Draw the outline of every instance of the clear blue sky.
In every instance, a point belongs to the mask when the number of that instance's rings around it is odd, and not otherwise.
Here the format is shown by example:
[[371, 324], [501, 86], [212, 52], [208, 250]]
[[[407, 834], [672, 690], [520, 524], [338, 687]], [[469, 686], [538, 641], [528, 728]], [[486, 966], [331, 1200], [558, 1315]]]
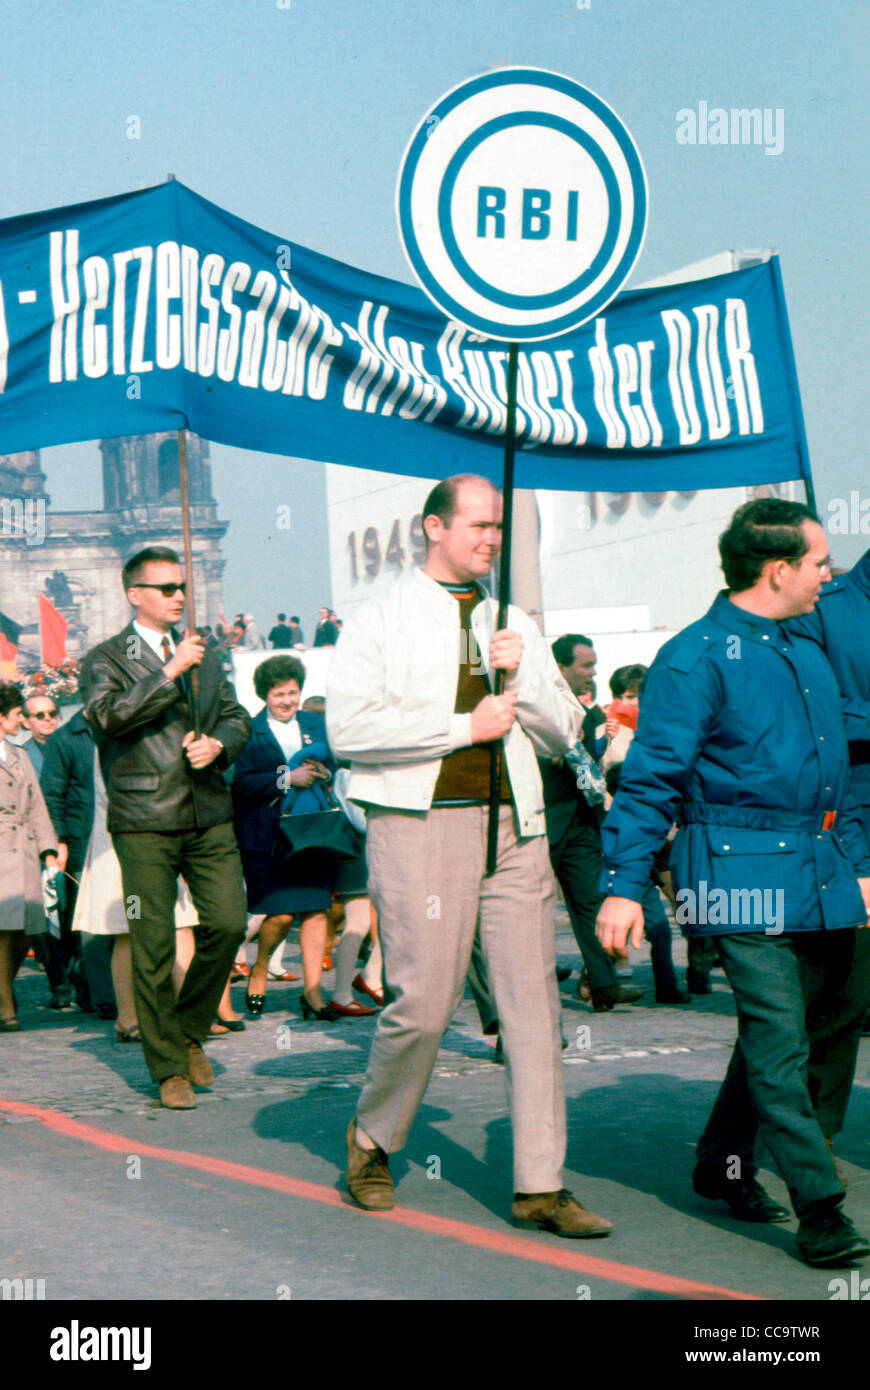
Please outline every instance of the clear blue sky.
[[[399, 245], [393, 209], [396, 174], [408, 136], [428, 107], [456, 82], [495, 66], [523, 63], [565, 72], [604, 96], [631, 129], [646, 165], [651, 194], [649, 228], [635, 283], [726, 248], [770, 246], [780, 252], [820, 508], [825, 516], [828, 499], [870, 484], [864, 449], [868, 378], [867, 149], [866, 55], [870, 49], [870, 5], [864, 0], [593, 0], [583, 10], [572, 0], [288, 0], [169, 0], [124, 5], [112, 0], [5, 0], [0, 16], [2, 165], [0, 216], [87, 200], [159, 182], [170, 172], [208, 198], [265, 228], [337, 258], [394, 278], [411, 279]], [[252, 608], [266, 622], [279, 606], [301, 612], [308, 625], [329, 583], [324, 534], [317, 520], [322, 466], [214, 447], [214, 478], [220, 513], [231, 521], [225, 593], [229, 609]], [[784, 149], [767, 156], [761, 146], [680, 145], [675, 138], [678, 110], [714, 106], [782, 109]], [[101, 505], [96, 448], [79, 447], [45, 454], [54, 505], [72, 509]], [[267, 542], [277, 504], [294, 505], [293, 538]], [[868, 541], [853, 536], [836, 541], [836, 558], [852, 562]], [[131, 114], [141, 120], [141, 140], [126, 138]]]

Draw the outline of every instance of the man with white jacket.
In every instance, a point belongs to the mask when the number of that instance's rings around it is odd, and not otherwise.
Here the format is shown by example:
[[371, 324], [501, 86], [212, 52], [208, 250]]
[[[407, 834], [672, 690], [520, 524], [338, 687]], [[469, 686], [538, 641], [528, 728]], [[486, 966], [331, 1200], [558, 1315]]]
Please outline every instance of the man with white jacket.
[[[428, 553], [423, 568], [403, 575], [385, 597], [371, 600], [346, 623], [328, 673], [326, 723], [334, 755], [352, 763], [349, 796], [366, 808], [370, 895], [378, 911], [389, 1001], [379, 1019], [357, 1115], [348, 1125], [348, 1191], [366, 1210], [390, 1210], [395, 1203], [387, 1155], [403, 1147], [429, 1081], [441, 1039], [462, 997], [477, 921], [501, 1025], [514, 1139], [514, 1222], [574, 1237], [607, 1235], [612, 1224], [583, 1209], [561, 1185], [566, 1139], [558, 996], [555, 982], [554, 893], [536, 752], [557, 756], [575, 743], [584, 716], [533, 621], [511, 606], [506, 629], [494, 633], [496, 606], [477, 582], [490, 572], [501, 543], [501, 494], [484, 478], [460, 474], [433, 488], [422, 513]], [[503, 739], [497, 868], [490, 878], [485, 871], [491, 743]], [[498, 669], [505, 671], [505, 693], [492, 695], [488, 677]]]

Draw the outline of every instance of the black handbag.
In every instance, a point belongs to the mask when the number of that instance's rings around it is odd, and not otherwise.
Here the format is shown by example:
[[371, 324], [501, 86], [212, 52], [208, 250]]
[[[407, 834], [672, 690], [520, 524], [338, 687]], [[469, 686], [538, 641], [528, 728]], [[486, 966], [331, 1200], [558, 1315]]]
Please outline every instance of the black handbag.
[[342, 809], [336, 806], [328, 810], [306, 813], [285, 813], [279, 817], [279, 830], [275, 848], [275, 860], [281, 867], [307, 857], [328, 858], [335, 863], [355, 859], [359, 852], [359, 837]]

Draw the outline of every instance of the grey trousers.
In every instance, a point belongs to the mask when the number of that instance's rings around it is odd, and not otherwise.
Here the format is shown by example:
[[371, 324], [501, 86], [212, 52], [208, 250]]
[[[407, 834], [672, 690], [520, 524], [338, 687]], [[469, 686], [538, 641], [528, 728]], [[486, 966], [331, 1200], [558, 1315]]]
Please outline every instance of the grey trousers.
[[[856, 932], [846, 929], [767, 936], [753, 931], [716, 937], [716, 943], [737, 1005], [739, 1034], [723, 1084], [697, 1148], [698, 1160], [727, 1170], [728, 1161], [739, 1156], [744, 1177], [755, 1172], [755, 1143], [759, 1132], [789, 1189], [794, 1210], [800, 1219], [817, 1201], [841, 1198], [844, 1192], [814, 1109], [809, 1069], [812, 1035], [820, 1029], [820, 1018], [826, 1016], [834, 1028], [842, 990], [832, 987], [837, 954], [851, 959]], [[852, 1080], [850, 1071], [845, 1081], [844, 1108]], [[807, 1020], [819, 1015], [810, 1031]]]
[[549, 1192], [561, 1189], [566, 1140], [559, 1000], [555, 981], [554, 886], [545, 835], [517, 840], [510, 806], [500, 811], [498, 868], [492, 878], [485, 878], [487, 808], [475, 806], [416, 813], [369, 807], [367, 822], [369, 893], [378, 911], [388, 1004], [379, 1017], [357, 1115], [361, 1128], [389, 1154], [403, 1147], [429, 1081], [442, 1037], [462, 998], [479, 914], [481, 943], [500, 1022], [514, 1146], [514, 1192]]

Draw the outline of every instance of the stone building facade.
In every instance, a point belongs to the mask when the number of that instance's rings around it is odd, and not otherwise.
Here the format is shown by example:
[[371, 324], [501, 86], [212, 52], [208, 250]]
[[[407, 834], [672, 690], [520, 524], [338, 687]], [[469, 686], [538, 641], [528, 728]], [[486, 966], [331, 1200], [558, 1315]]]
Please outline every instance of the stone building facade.
[[[163, 544], [183, 553], [177, 436], [176, 432], [102, 440], [103, 510], [98, 512], [53, 512], [38, 451], [0, 457], [0, 611], [23, 627], [19, 643], [19, 668], [22, 672], [40, 663], [38, 596], [42, 592], [68, 620], [67, 654], [77, 658], [127, 624], [131, 613], [120, 580], [120, 570], [127, 559], [146, 544]], [[229, 524], [219, 519], [212, 489], [208, 442], [190, 433], [186, 435], [197, 624], [216, 624], [223, 610], [222, 588], [224, 565], [220, 546]]]

